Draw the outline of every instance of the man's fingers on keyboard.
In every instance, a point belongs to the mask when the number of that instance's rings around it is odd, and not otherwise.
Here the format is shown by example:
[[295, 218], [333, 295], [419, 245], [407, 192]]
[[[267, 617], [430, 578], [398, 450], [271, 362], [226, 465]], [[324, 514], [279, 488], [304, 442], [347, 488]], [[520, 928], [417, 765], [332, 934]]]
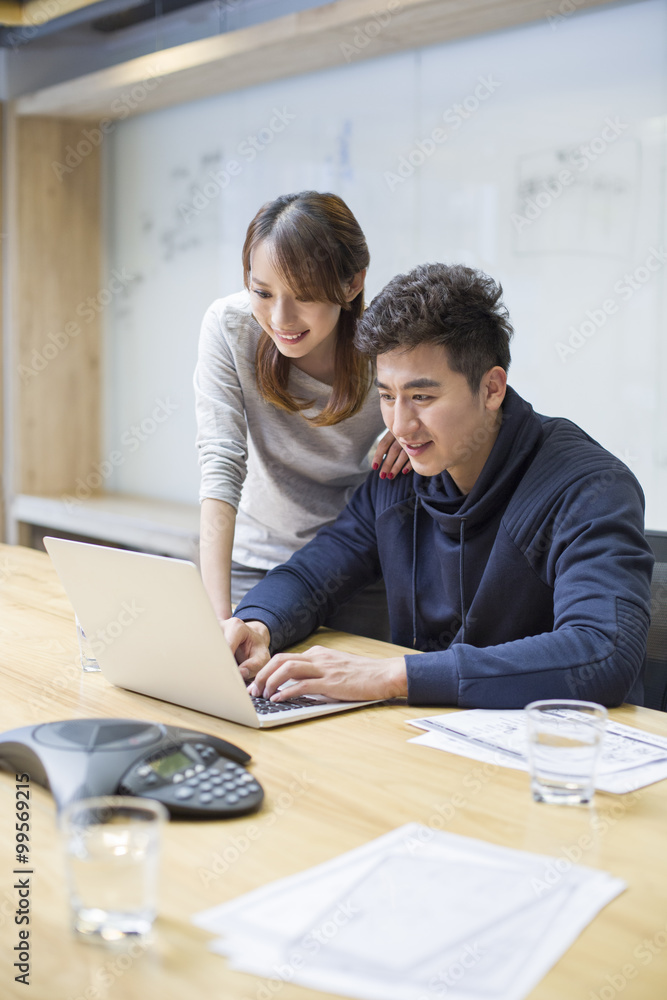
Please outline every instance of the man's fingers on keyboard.
[[[266, 682], [264, 690], [264, 697], [271, 698], [287, 680], [305, 680], [321, 676], [321, 672], [314, 663], [301, 653], [298, 659], [288, 658], [274, 670]], [[281, 693], [281, 701], [292, 696], [292, 690], [296, 694], [297, 685], [291, 685]]]

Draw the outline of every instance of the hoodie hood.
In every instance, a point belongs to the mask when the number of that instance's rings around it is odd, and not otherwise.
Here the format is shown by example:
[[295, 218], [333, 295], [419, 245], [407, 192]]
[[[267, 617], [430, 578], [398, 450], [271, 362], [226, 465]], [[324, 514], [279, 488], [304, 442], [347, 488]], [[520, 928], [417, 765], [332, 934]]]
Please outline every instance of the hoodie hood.
[[461, 494], [447, 471], [431, 477], [423, 477], [415, 473], [413, 479], [417, 507], [422, 506], [447, 535], [460, 539], [462, 528], [461, 521], [465, 520], [465, 533], [469, 537], [490, 518], [505, 507], [541, 444], [543, 436], [542, 422], [531, 406], [508, 385], [502, 408], [502, 422], [494, 445], [471, 492], [465, 496]]
[[[458, 594], [449, 593], [450, 610], [461, 623], [456, 640], [466, 642], [468, 607], [468, 592], [475, 593], [481, 570], [486, 563], [501, 518], [506, 506], [543, 440], [542, 422], [530, 405], [508, 387], [502, 409], [502, 422], [492, 449], [472, 490], [468, 495], [461, 494], [447, 471], [431, 477], [414, 476], [415, 502], [413, 516], [412, 549], [412, 640], [414, 649], [418, 646], [419, 624], [419, 601], [417, 584], [419, 568], [419, 516], [421, 507], [449, 540], [438, 556], [443, 560], [455, 560], [458, 564]], [[471, 580], [466, 565], [476, 569]], [[423, 557], [429, 558], [428, 550], [422, 549]], [[449, 572], [449, 580], [455, 575]]]

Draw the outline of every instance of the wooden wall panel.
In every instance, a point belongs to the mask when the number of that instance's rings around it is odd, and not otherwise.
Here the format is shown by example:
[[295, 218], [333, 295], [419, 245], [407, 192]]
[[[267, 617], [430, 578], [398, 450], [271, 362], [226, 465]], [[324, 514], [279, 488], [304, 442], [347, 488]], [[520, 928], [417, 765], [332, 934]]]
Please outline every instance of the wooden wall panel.
[[5, 377], [4, 360], [4, 243], [5, 236], [4, 225], [4, 179], [5, 175], [4, 166], [5, 153], [4, 132], [4, 103], [0, 101], [0, 541], [6, 541], [6, 524], [5, 520], [6, 506], [6, 487], [5, 464], [6, 460], [4, 442], [5, 424], [4, 420], [5, 412], [4, 377]]
[[[83, 123], [49, 118], [17, 119], [15, 137], [16, 234], [12, 282], [16, 372], [15, 377], [16, 448], [15, 493], [54, 495], [73, 492], [78, 477], [88, 476], [100, 454], [100, 314], [87, 299], [99, 304], [101, 288], [101, 198], [99, 149], [83, 141]], [[67, 155], [78, 147], [83, 156]]]

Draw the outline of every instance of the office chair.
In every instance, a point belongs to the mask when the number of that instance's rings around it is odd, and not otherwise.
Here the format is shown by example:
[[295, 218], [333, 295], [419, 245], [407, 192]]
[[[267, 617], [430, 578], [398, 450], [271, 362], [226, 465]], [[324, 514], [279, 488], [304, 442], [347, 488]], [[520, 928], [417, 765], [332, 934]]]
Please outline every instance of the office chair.
[[667, 532], [646, 532], [646, 537], [656, 557], [651, 586], [651, 622], [647, 643], [647, 656], [644, 681], [645, 693], [645, 706], [667, 712]]

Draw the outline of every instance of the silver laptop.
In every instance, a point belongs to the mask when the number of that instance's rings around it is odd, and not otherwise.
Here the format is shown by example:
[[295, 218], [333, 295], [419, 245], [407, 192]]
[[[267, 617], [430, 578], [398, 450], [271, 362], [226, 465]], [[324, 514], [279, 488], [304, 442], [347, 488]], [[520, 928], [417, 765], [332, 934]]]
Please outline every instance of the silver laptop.
[[321, 696], [310, 696], [279, 705], [250, 696], [206, 593], [197, 567], [189, 561], [49, 537], [43, 541], [86, 636], [91, 639], [103, 675], [114, 685], [254, 728], [273, 727], [295, 721], [364, 706], [372, 703], [337, 701]]

